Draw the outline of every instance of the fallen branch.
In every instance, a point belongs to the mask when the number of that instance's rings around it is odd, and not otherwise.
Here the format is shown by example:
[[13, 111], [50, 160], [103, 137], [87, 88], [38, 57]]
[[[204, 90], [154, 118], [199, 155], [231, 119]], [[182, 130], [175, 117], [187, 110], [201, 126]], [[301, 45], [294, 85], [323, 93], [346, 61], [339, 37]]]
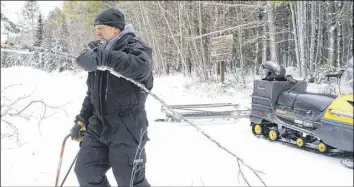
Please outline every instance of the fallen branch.
[[[2, 118], [7, 115], [8, 115], [9, 111], [12, 110], [16, 110], [16, 109], [12, 107], [20, 101], [29, 97], [33, 94], [35, 90], [30, 94], [22, 97], [20, 97], [18, 98], [9, 105], [6, 105], [4, 101], [2, 99], [1, 101], [2, 105], [1, 106], [1, 118]], [[7, 98], [5, 99], [10, 101], [10, 99], [8, 99], [8, 98], [4, 96], [4, 91], [9, 88], [16, 85], [22, 85], [20, 84], [13, 84], [15, 85], [10, 85], [5, 87], [1, 92], [2, 98]], [[4, 108], [6, 108], [8, 109], [3, 111]]]
[[16, 86], [23, 85], [21, 84], [11, 84], [13, 85], [9, 85], [5, 87], [1, 90], [1, 94], [2, 93], [7, 89], [11, 87]]
[[265, 182], [263, 180], [259, 175], [260, 172], [254, 169], [248, 165], [244, 163], [244, 161], [239, 157], [223, 146], [200, 128], [179, 114], [177, 113], [170, 107], [161, 99], [156, 95], [146, 88], [145, 86], [138, 82], [134, 80], [124, 76], [118, 73], [114, 70], [112, 68], [106, 67], [98, 67], [99, 70], [104, 71], [108, 70], [110, 73], [118, 77], [123, 78], [131, 82], [136, 85], [142, 89], [157, 100], [166, 108], [171, 112], [173, 116], [187, 123], [197, 129], [197, 132], [201, 132], [204, 136], [217, 145], [217, 146], [225, 151], [237, 159], [238, 164], [240, 171], [239, 171], [242, 175], [246, 183], [250, 186], [250, 185], [247, 179], [244, 175], [240, 167], [240, 163], [241, 163], [253, 172], [262, 183], [265, 187], [266, 186]]
[[[241, 163], [249, 169], [250, 169], [262, 183], [265, 187], [266, 186], [265, 182], [263, 180], [259, 175], [258, 173], [263, 173], [254, 169], [245, 163], [242, 159], [215, 140], [201, 129], [197, 126], [185, 118], [174, 111], [161, 99], [156, 95], [149, 90], [142, 84], [130, 78], [126, 77], [122, 75], [117, 72], [112, 68], [111, 68], [103, 66], [97, 68], [99, 69], [97, 70], [105, 71], [107, 70], [112, 74], [119, 78], [122, 78], [136, 85], [157, 100], [166, 108], [172, 113], [174, 117], [183, 121], [187, 123], [193, 127], [199, 132], [203, 134], [206, 138], [214, 143], [221, 149], [225, 151], [237, 159], [238, 166], [240, 171], [239, 172], [243, 177], [246, 183], [250, 186], [250, 184], [246, 177], [244, 175], [241, 169], [240, 164]], [[247, 25], [251, 25], [253, 24], [257, 26], [259, 26], [259, 22], [258, 21], [256, 22], [252, 22], [248, 24], [241, 25], [227, 29], [223, 30], [224, 31], [229, 30]], [[55, 53], [58, 55], [64, 55], [64, 56], [76, 59], [76, 57], [72, 55], [68, 54], [60, 53]], [[210, 33], [196, 37], [194, 38], [202, 37], [206, 35], [213, 34], [212, 33]], [[214, 33], [220, 32], [222, 31], [215, 31]], [[42, 48], [38, 48], [36, 49], [40, 49]]]
[[1, 134], [1, 139], [6, 138], [10, 138], [14, 136], [15, 136], [16, 140], [17, 143], [20, 144], [19, 135], [18, 129], [10, 122], [1, 118], [1, 122], [5, 122], [7, 125], [7, 127], [10, 127], [12, 129], [13, 133], [11, 133]]
[[32, 118], [37, 118], [31, 114], [25, 114], [25, 111], [27, 111], [29, 107], [37, 103], [43, 104], [41, 105], [44, 106], [44, 110], [42, 114], [40, 115], [39, 120], [37, 125], [39, 129], [40, 134], [42, 134], [41, 131], [40, 125], [42, 121], [43, 120], [48, 118], [55, 114], [56, 113], [48, 115], [47, 114], [47, 108], [55, 109], [59, 109], [61, 110], [68, 116], [67, 112], [63, 109], [61, 107], [65, 105], [67, 105], [66, 104], [59, 106], [51, 106], [47, 104], [43, 101], [41, 100], [37, 100], [31, 101], [26, 105], [20, 109], [15, 108], [15, 105], [21, 101], [22, 101], [27, 98], [28, 98], [33, 94], [35, 90], [30, 94], [25, 96], [20, 97], [12, 101], [8, 98], [4, 96], [4, 91], [11, 87], [16, 86], [22, 84], [12, 84], [2, 89], [1, 94], [2, 95], [1, 100], [1, 121], [5, 123], [6, 123], [7, 127], [9, 127], [12, 129], [12, 133], [8, 134], [2, 134], [2, 138], [6, 138], [10, 137], [15, 136], [17, 140], [18, 143], [19, 141], [19, 132], [17, 128], [14, 124], [9, 121], [4, 119], [4, 118], [8, 116], [11, 117], [17, 117], [29, 120]]

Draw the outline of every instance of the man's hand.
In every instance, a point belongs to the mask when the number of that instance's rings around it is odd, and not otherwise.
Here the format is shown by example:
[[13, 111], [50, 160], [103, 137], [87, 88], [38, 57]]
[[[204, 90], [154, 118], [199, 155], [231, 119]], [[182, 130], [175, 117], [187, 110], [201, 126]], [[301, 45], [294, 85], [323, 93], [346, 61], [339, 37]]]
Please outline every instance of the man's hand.
[[87, 49], [83, 50], [79, 56], [76, 60], [77, 64], [86, 71], [90, 72], [95, 71], [97, 70], [97, 66], [107, 66], [107, 56], [104, 47], [104, 45], [101, 45], [94, 41], [89, 44], [87, 45], [89, 45], [91, 49]]
[[76, 61], [78, 65], [86, 71], [91, 72], [96, 70], [97, 68], [97, 50], [96, 50], [100, 45], [100, 41], [98, 40], [96, 41], [92, 41], [86, 46], [90, 47], [88, 49], [84, 49], [77, 58]]
[[93, 49], [84, 49], [86, 50], [82, 51], [78, 58], [76, 60], [77, 64], [86, 71], [91, 72], [96, 70], [97, 68], [97, 56]]
[[79, 121], [77, 121], [77, 122], [72, 128], [70, 132], [71, 136], [72, 139], [76, 141], [81, 142], [83, 138], [83, 134], [86, 130], [86, 126], [83, 122]]
[[89, 48], [92, 49], [93, 49], [97, 47], [101, 44], [100, 41], [101, 40], [97, 40], [95, 41], [91, 41], [88, 45]]

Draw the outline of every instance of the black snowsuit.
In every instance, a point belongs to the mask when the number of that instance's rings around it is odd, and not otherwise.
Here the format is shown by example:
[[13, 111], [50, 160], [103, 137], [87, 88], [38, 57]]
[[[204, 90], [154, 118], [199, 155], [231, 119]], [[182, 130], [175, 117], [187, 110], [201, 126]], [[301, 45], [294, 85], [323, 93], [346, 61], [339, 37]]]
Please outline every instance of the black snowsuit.
[[[150, 186], [145, 177], [145, 171], [146, 155], [143, 147], [148, 139], [147, 132], [142, 136], [143, 132], [147, 130], [148, 124], [145, 108], [145, 104], [147, 95], [142, 89], [130, 82], [124, 79], [111, 74], [107, 71], [101, 71], [97, 70], [88, 74], [87, 83], [88, 88], [87, 95], [84, 100], [80, 114], [76, 116], [76, 120], [83, 121], [87, 126], [87, 131], [82, 142], [75, 168], [75, 172], [77, 176], [80, 186], [110, 186], [105, 174], [111, 167], [119, 187], [130, 185], [133, 166], [135, 175], [133, 185], [136, 186]], [[146, 89], [152, 89], [153, 85], [152, 66], [152, 50], [140, 38], [136, 37], [132, 28], [128, 25], [120, 34], [109, 42], [106, 46], [108, 52], [107, 59], [109, 66], [122, 75], [133, 79], [145, 85]]]

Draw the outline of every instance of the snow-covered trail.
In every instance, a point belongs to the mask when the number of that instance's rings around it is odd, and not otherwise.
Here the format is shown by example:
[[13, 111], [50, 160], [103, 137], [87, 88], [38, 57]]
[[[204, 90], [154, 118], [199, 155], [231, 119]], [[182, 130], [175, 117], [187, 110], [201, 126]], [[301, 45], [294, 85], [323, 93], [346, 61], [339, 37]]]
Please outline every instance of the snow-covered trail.
[[[11, 119], [19, 129], [20, 137], [25, 144], [19, 147], [12, 141], [1, 139], [1, 186], [49, 186], [54, 185], [60, 150], [63, 139], [71, 128], [75, 115], [79, 112], [86, 90], [86, 72], [75, 74], [70, 72], [56, 73], [49, 74], [41, 71], [23, 67], [1, 68], [1, 87], [13, 84], [23, 83], [23, 87], [17, 86], [3, 93], [11, 99], [21, 95], [29, 94], [36, 88], [32, 97], [19, 104], [26, 105], [30, 100], [43, 99], [48, 105], [58, 105], [67, 104], [63, 107], [68, 115], [59, 110], [47, 110], [51, 113], [58, 112], [49, 118], [42, 121], [39, 134], [38, 120]], [[150, 140], [146, 146], [147, 156], [147, 177], [152, 186], [246, 186], [241, 177], [238, 178], [238, 169], [236, 159], [219, 148], [198, 132], [193, 127], [183, 123], [153, 122], [156, 118], [164, 116], [160, 111], [160, 104], [150, 96], [147, 102], [147, 111], [149, 119], [149, 136]], [[245, 118], [236, 120], [210, 120], [196, 123], [216, 140], [242, 158], [244, 162], [252, 167], [265, 173], [261, 175], [268, 186], [353, 186], [353, 171], [340, 165], [339, 159], [332, 158], [300, 150], [254, 137], [249, 126], [250, 120]], [[195, 82], [180, 75], [166, 77], [156, 77], [153, 92], [170, 104], [183, 104], [225, 102], [240, 103], [242, 108], [250, 107], [251, 82], [247, 88], [236, 90], [229, 89], [223, 93], [218, 92], [218, 84], [206, 84], [196, 85]], [[62, 168], [62, 178], [78, 150], [78, 143], [69, 140], [65, 150]], [[247, 169], [243, 167], [246, 176], [253, 185], [259, 186], [262, 184]], [[78, 186], [74, 172], [72, 171], [64, 186]], [[30, 108], [37, 117], [41, 108], [38, 104]], [[107, 174], [112, 186], [117, 186], [110, 170]], [[2, 132], [7, 131], [6, 126], [3, 122], [0, 128]]]

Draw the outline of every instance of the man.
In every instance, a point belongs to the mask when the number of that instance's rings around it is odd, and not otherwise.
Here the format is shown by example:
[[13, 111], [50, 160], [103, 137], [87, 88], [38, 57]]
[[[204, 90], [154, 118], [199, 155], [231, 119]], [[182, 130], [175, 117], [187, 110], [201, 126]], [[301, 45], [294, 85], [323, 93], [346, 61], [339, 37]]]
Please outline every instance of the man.
[[[94, 23], [96, 34], [103, 41], [103, 45], [98, 42], [91, 42], [88, 49], [83, 51], [77, 59], [78, 65], [88, 72], [87, 84], [88, 88], [87, 95], [84, 100], [80, 114], [76, 116], [75, 124], [71, 131], [72, 138], [80, 142], [81, 146], [75, 168], [75, 172], [77, 176], [80, 186], [110, 186], [105, 173], [111, 168], [117, 182], [118, 186], [150, 186], [145, 177], [145, 170], [146, 156], [144, 148], [145, 143], [149, 140], [146, 132], [148, 124], [145, 108], [145, 104], [147, 95], [143, 90], [134, 84], [122, 78], [119, 78], [107, 71], [103, 71], [97, 70], [97, 66], [103, 66], [111, 68], [122, 75], [142, 83], [146, 88], [151, 90], [153, 86], [152, 65], [152, 49], [145, 44], [139, 37], [136, 37], [134, 31], [130, 25], [125, 25], [124, 16], [118, 9], [109, 8], [98, 15]], [[80, 135], [85, 132], [83, 137]]]

